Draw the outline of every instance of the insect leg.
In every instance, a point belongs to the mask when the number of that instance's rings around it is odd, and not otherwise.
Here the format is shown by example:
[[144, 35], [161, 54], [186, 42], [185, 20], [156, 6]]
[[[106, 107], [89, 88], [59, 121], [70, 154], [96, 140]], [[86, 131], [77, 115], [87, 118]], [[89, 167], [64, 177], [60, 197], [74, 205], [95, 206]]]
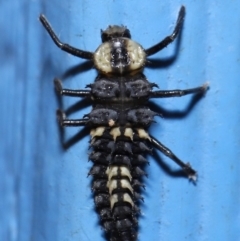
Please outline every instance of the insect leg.
[[67, 96], [76, 97], [89, 97], [90, 95], [90, 90], [78, 90], [64, 89], [63, 90], [62, 85], [60, 80], [56, 78], [55, 80], [54, 78], [54, 82], [55, 88], [58, 94]]
[[86, 119], [66, 119], [66, 117], [65, 113], [61, 110], [57, 110], [57, 117], [58, 121], [61, 126], [85, 126], [88, 120]]
[[165, 155], [167, 156], [179, 165], [187, 175], [190, 180], [196, 181], [196, 176], [197, 174], [195, 170], [193, 169], [192, 168], [189, 163], [185, 163], [183, 162], [169, 149], [156, 139], [151, 136], [151, 142], [155, 148], [156, 148], [160, 151]]
[[182, 90], [169, 90], [155, 91], [151, 92], [150, 98], [158, 98], [175, 97], [179, 97], [190, 94], [199, 93], [204, 93], [208, 88], [209, 84], [207, 83], [206, 83], [202, 85], [202, 86], [194, 88]]
[[172, 34], [163, 39], [162, 41], [151, 47], [145, 50], [147, 56], [153, 55], [161, 50], [169, 44], [173, 42], [177, 36], [180, 30], [181, 29], [185, 14], [185, 7], [183, 6], [181, 6], [178, 17], [176, 25], [174, 30]]
[[60, 41], [55, 33], [44, 15], [42, 13], [39, 18], [39, 19], [47, 31], [54, 42], [58, 47], [64, 51], [65, 51], [75, 56], [85, 59], [92, 59], [94, 53], [86, 51], [75, 48], [67, 44], [63, 43]]

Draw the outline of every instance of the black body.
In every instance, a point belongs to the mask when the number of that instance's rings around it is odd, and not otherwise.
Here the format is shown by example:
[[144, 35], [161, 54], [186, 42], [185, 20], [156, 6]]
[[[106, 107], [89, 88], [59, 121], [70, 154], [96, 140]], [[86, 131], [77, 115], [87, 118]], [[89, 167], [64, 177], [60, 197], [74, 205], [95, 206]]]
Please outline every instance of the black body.
[[147, 129], [157, 114], [148, 107], [149, 98], [178, 97], [188, 94], [206, 92], [207, 84], [196, 88], [184, 90], [152, 91], [157, 85], [149, 82], [143, 74], [143, 70], [147, 57], [158, 52], [174, 40], [181, 28], [184, 16], [185, 8], [181, 6], [176, 26], [172, 34], [157, 44], [146, 50], [140, 45], [130, 39], [130, 31], [122, 26], [111, 26], [106, 30], [101, 32], [103, 44], [93, 53], [77, 49], [67, 44], [63, 44], [57, 37], [44, 16], [40, 15], [40, 20], [58, 47], [67, 52], [78, 57], [92, 60], [99, 74], [94, 83], [88, 85], [89, 90], [75, 90], [63, 89], [59, 80], [55, 79], [55, 86], [59, 94], [69, 96], [91, 98], [93, 107], [91, 112], [82, 119], [73, 120], [67, 119], [62, 111], [58, 111], [59, 122], [63, 126], [87, 126], [91, 128], [91, 142], [92, 152], [89, 159], [94, 163], [89, 173], [93, 177], [92, 189], [94, 193], [96, 210], [99, 214], [102, 225], [105, 230], [110, 241], [135, 241], [137, 237], [137, 216], [139, 212], [137, 205], [138, 199], [142, 199], [139, 193], [142, 187], [141, 178], [145, 173], [142, 168], [147, 162], [145, 155], [150, 152], [153, 146], [177, 163], [191, 180], [196, 181], [196, 173], [189, 164], [183, 162], [161, 143], [147, 133]]

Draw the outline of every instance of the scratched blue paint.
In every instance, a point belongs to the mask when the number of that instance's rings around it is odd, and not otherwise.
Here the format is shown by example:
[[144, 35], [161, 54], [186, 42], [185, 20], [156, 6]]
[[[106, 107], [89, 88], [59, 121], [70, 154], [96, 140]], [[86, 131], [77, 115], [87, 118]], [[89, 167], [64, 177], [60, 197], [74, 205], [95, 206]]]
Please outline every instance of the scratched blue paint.
[[[163, 118], [156, 118], [157, 122], [151, 126], [150, 132], [167, 146], [183, 160], [192, 164], [199, 174], [197, 185], [178, 175], [178, 166], [159, 152], [156, 157], [149, 157], [150, 165], [146, 170], [150, 176], [145, 181], [147, 190], [142, 193], [146, 201], [141, 205], [142, 215], [139, 219], [139, 240], [196, 241], [213, 241], [239, 240], [240, 212], [240, 174], [239, 158], [240, 154], [240, 111], [239, 107], [240, 77], [240, 1], [230, 1], [224, 5], [221, 0], [211, 1], [141, 1], [137, 0], [127, 1], [78, 1], [54, 1], [2, 1], [0, 9], [0, 53], [1, 71], [0, 92], [1, 114], [0, 137], [0, 172], [1, 176], [0, 223], [0, 239], [5, 241], [41, 241], [45, 240], [70, 241], [105, 240], [95, 212], [90, 187], [91, 179], [86, 177], [91, 164], [88, 160], [88, 136], [83, 137], [81, 141], [65, 151], [61, 148], [58, 128], [56, 122], [55, 111], [60, 105], [54, 93], [52, 80], [55, 76], [62, 77], [64, 86], [71, 88], [83, 88], [94, 79], [95, 71], [78, 68], [78, 74], [66, 75], [66, 70], [72, 67], [81, 65], [84, 61], [60, 51], [52, 42], [38, 20], [39, 13], [45, 13], [61, 40], [83, 49], [94, 51], [100, 43], [100, 29], [104, 29], [110, 24], [126, 24], [132, 32], [132, 38], [147, 48], [161, 40], [173, 30], [180, 6], [185, 4], [187, 12], [180, 41], [173, 44], [151, 58], [165, 60], [163, 66], [158, 69], [146, 69], [145, 73], [150, 81], [156, 83], [163, 89], [188, 88], [198, 86], [206, 82], [210, 82], [210, 88], [204, 97], [196, 101], [192, 96], [168, 99], [154, 100], [164, 111]], [[65, 96], [62, 108], [66, 109], [79, 100]], [[79, 132], [79, 128], [67, 128], [66, 139]], [[69, 116], [76, 118], [89, 112], [89, 107]]]

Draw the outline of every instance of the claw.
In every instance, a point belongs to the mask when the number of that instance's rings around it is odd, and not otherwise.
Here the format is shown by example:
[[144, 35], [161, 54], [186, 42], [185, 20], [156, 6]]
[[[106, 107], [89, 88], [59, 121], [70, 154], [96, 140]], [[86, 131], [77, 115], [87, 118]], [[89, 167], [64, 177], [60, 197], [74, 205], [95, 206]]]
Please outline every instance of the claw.
[[62, 84], [60, 80], [56, 78], [54, 80], [54, 84], [56, 92], [61, 95], [62, 95]]
[[66, 118], [66, 115], [62, 110], [58, 109], [56, 113], [57, 117], [57, 119], [60, 125], [63, 126], [63, 122]]

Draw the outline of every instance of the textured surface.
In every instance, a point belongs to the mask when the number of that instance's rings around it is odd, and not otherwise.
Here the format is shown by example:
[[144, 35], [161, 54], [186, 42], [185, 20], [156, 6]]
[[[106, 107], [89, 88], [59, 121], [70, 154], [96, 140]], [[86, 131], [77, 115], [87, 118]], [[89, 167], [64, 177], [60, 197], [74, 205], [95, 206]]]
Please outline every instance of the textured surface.
[[[239, 60], [240, 50], [240, 35], [239, 28], [240, 1], [233, 1], [223, 4], [221, 0], [211, 1], [174, 1], [162, 2], [154, 0], [150, 2], [136, 1], [30, 1], [24, 0], [20, 2], [12, 1], [0, 2], [0, 32], [2, 33], [0, 55], [1, 68], [0, 97], [1, 108], [0, 145], [1, 198], [0, 205], [0, 240], [18, 241], [67, 240], [75, 241], [104, 240], [95, 211], [90, 186], [90, 180], [86, 176], [91, 165], [87, 160], [89, 136], [85, 137], [66, 151], [61, 150], [58, 128], [55, 119], [55, 110], [59, 104], [54, 94], [52, 80], [56, 76], [60, 77], [65, 76], [63, 84], [72, 88], [82, 88], [94, 79], [95, 73], [91, 66], [81, 65], [82, 61], [57, 49], [38, 21], [38, 15], [44, 12], [62, 40], [80, 48], [95, 50], [100, 42], [99, 29], [104, 29], [110, 24], [125, 24], [131, 30], [132, 38], [147, 48], [164, 37], [172, 31], [181, 4], [186, 6], [187, 13], [180, 41], [173, 44], [160, 53], [151, 58], [159, 60], [160, 68], [149, 68], [144, 72], [150, 81], [158, 83], [162, 89], [186, 88], [197, 86], [209, 80], [211, 87], [205, 97], [197, 101], [190, 96], [179, 99], [155, 100], [160, 106], [164, 118], [160, 119], [149, 130], [185, 161], [189, 161], [199, 174], [198, 184], [194, 186], [186, 179], [178, 175], [178, 167], [170, 160], [159, 153], [155, 158], [149, 158], [151, 163], [147, 170], [149, 178], [145, 180], [146, 190], [143, 194], [145, 201], [141, 208], [139, 241], [152, 240], [198, 240], [239, 240], [240, 213], [239, 176], [240, 167], [239, 162], [240, 151], [239, 126], [240, 119], [239, 100], [240, 84], [239, 80], [240, 72]], [[64, 109], [79, 100], [64, 98], [63, 103]], [[77, 133], [79, 129], [67, 128], [66, 139]], [[71, 117], [76, 117], [88, 113], [89, 108], [73, 114], [70, 108]], [[70, 72], [65, 71], [72, 67]]]

